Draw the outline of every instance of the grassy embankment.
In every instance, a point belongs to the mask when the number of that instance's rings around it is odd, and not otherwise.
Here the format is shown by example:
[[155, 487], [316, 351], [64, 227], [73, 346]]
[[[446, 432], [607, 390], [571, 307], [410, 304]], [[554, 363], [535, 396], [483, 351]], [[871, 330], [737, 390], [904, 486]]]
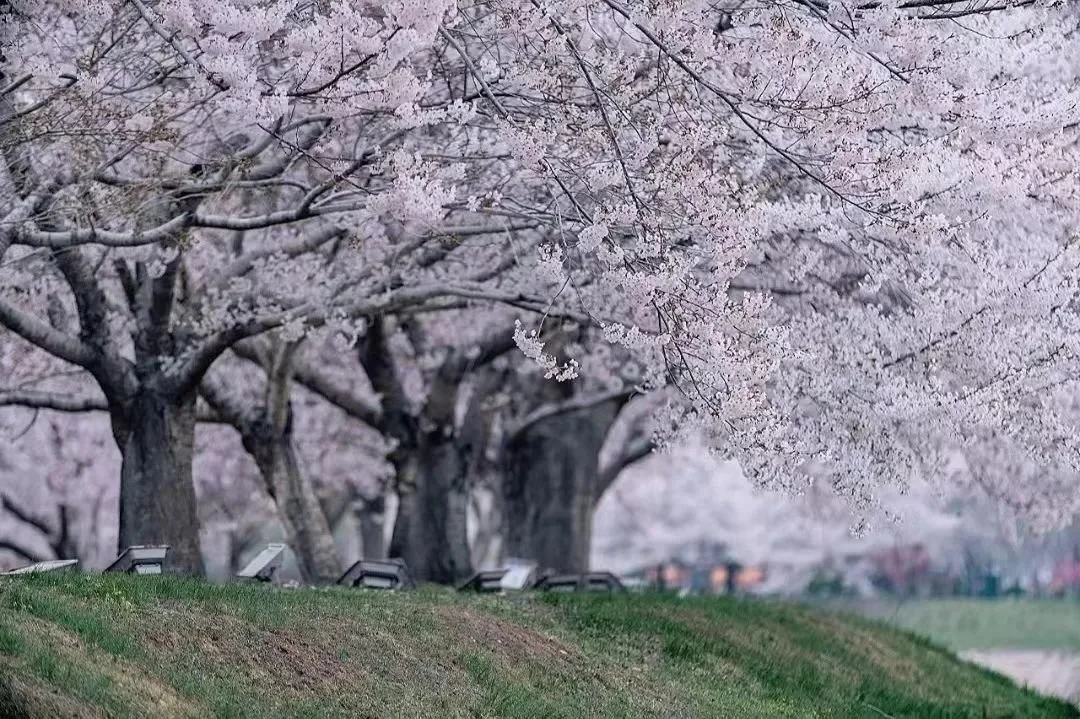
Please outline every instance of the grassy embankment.
[[349, 590], [289, 590], [247, 585], [218, 586], [168, 578], [73, 574], [0, 579], [0, 717], [55, 719], [63, 717], [430, 717], [439, 719], [461, 717], [682, 717], [756, 719], [788, 717], [929, 719], [1080, 718], [1077, 709], [1020, 689], [1006, 679], [963, 662], [924, 639], [869, 621], [789, 605], [718, 599], [681, 600], [651, 595], [599, 596], [539, 595], [512, 597], [470, 596], [435, 590], [403, 594]]

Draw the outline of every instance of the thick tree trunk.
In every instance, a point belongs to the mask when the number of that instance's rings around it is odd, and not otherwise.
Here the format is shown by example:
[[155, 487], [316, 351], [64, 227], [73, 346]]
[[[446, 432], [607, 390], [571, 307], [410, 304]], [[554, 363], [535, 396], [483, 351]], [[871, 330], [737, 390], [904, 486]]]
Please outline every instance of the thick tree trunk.
[[398, 465], [399, 506], [389, 553], [391, 557], [399, 557], [405, 560], [413, 576], [421, 580], [441, 584], [454, 584], [468, 578], [472, 571], [467, 532], [469, 489], [466, 458], [452, 437], [425, 436], [418, 451]]
[[417, 497], [417, 506], [425, 536], [418, 541], [418, 548], [423, 552], [426, 574], [431, 581], [443, 584], [454, 584], [468, 578], [473, 572], [468, 544], [467, 523], [469, 492], [468, 464], [463, 453], [451, 437], [435, 439], [430, 437], [421, 461], [421, 485]]
[[142, 389], [123, 409], [123, 427], [120, 445], [122, 456], [119, 546], [121, 552], [126, 546], [145, 544], [170, 544], [170, 571], [185, 574], [203, 576], [204, 567], [199, 547], [199, 524], [192, 472], [195, 419], [195, 394], [178, 399], [165, 396], [148, 389]]
[[[413, 576], [419, 580], [450, 585], [466, 578], [472, 573], [467, 531], [470, 463], [482, 446], [474, 436], [475, 420], [467, 419], [459, 429], [454, 421], [462, 379], [472, 363], [484, 363], [484, 357], [469, 359], [462, 352], [453, 352], [442, 363], [432, 379], [432, 385], [419, 417], [410, 408], [385, 340], [384, 319], [375, 318], [369, 329], [360, 357], [373, 386], [383, 397], [382, 432], [399, 443], [389, 458], [394, 463], [399, 504], [388, 556], [405, 559]], [[495, 342], [489, 351], [496, 351], [502, 346]]]
[[291, 438], [288, 434], [282, 438], [245, 438], [245, 446], [255, 459], [271, 496], [278, 508], [288, 544], [296, 556], [302, 576], [306, 582], [334, 582], [340, 575], [342, 570], [330, 527], [313, 487], [302, 475]]
[[513, 436], [504, 448], [503, 466], [503, 503], [505, 527], [504, 556], [535, 560], [543, 568], [572, 573], [588, 571], [594, 503], [600, 450], [621, 403], [608, 401], [593, 407], [555, 414], [528, 425]]

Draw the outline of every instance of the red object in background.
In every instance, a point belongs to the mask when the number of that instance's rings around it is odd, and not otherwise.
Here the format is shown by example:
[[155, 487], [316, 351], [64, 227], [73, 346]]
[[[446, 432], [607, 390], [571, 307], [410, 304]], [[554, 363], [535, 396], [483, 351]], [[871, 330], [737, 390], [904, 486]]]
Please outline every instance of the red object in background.
[[1053, 592], [1063, 591], [1069, 589], [1080, 588], [1080, 561], [1071, 559], [1061, 561], [1055, 566], [1051, 582], [1050, 589]]
[[879, 572], [889, 580], [893, 591], [902, 592], [908, 592], [913, 591], [917, 582], [927, 576], [931, 567], [930, 554], [922, 543], [895, 547], [875, 553], [872, 558]]

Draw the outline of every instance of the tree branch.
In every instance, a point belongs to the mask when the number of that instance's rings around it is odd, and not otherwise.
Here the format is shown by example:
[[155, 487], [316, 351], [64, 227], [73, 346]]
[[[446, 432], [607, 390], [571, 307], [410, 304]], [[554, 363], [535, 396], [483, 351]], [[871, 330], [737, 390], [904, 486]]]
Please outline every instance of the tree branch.
[[[0, 406], [15, 406], [33, 409], [48, 410], [70, 413], [109, 412], [108, 401], [103, 397], [77, 396], [37, 390], [0, 390]], [[197, 421], [212, 424], [231, 424], [216, 413], [200, 411], [197, 416]]]
[[300, 341], [287, 341], [277, 335], [270, 356], [270, 362], [266, 366], [267, 384], [266, 401], [267, 411], [276, 436], [283, 436], [287, 434], [286, 428], [290, 424], [291, 410], [291, 389], [295, 357], [299, 354]]
[[70, 413], [79, 413], [100, 411], [107, 412], [109, 408], [104, 397], [82, 397], [45, 391], [33, 390], [8, 390], [0, 392], [0, 406], [17, 406], [36, 409], [44, 409]]
[[145, 4], [140, 0], [130, 0], [140, 15], [153, 31], [178, 53], [185, 63], [201, 74], [219, 90], [223, 91], [229, 88], [228, 84], [218, 75], [209, 71], [188, 52], [176, 37], [176, 33], [170, 34], [160, 27], [153, 17]]
[[[378, 426], [382, 412], [379, 406], [365, 401], [357, 397], [347, 388], [337, 384], [323, 375], [306, 360], [299, 359], [293, 369], [293, 379], [307, 389], [345, 412], [354, 419], [374, 427]], [[256, 341], [248, 340], [236, 344], [231, 349], [238, 356], [261, 367], [265, 365], [262, 349]]]
[[16, 543], [10, 540], [6, 540], [0, 539], [0, 550], [6, 550], [15, 554], [21, 557], [32, 564], [48, 560], [45, 556], [36, 554]]
[[511, 427], [506, 436], [508, 442], [523, 431], [538, 422], [560, 414], [592, 408], [604, 403], [614, 401], [624, 404], [630, 400], [637, 391], [633, 389], [623, 389], [576, 397], [562, 402], [546, 404], [531, 412]]
[[655, 449], [655, 444], [650, 436], [644, 435], [639, 435], [625, 445], [617, 457], [600, 468], [594, 488], [594, 504], [600, 500], [624, 469], [652, 454]]
[[148, 279], [149, 285], [149, 299], [146, 316], [146, 325], [141, 333], [148, 349], [155, 354], [161, 354], [164, 349], [165, 341], [169, 334], [170, 321], [175, 301], [178, 274], [183, 262], [183, 254], [181, 250], [176, 257], [166, 264], [164, 273], [160, 277]]
[[188, 214], [184, 213], [167, 221], [163, 224], [145, 231], [125, 232], [117, 232], [92, 227], [60, 231], [48, 231], [24, 226], [15, 230], [15, 239], [19, 243], [35, 247], [58, 249], [64, 249], [83, 244], [95, 244], [112, 247], [135, 247], [152, 244], [168, 239], [189, 226], [190, 218]]
[[42, 520], [32, 516], [12, 501], [6, 494], [0, 493], [0, 506], [20, 521], [32, 527], [47, 537], [51, 536], [53, 530]]
[[88, 264], [80, 248], [71, 248], [63, 251], [53, 250], [52, 257], [66, 280], [74, 297], [79, 318], [80, 332], [80, 340], [99, 355], [104, 356], [109, 349], [110, 340], [107, 331], [107, 322], [108, 310], [106, 297], [92, 269]]
[[445, 386], [460, 384], [465, 375], [472, 370], [483, 367], [516, 347], [512, 332], [508, 328], [494, 331], [479, 342], [478, 346], [456, 349], [449, 359], [441, 365], [437, 373], [437, 381]]
[[16, 239], [18, 234], [17, 229], [31, 217], [59, 188], [60, 184], [55, 182], [47, 183], [38, 191], [33, 192], [13, 206], [0, 221], [0, 261]]
[[257, 261], [279, 254], [283, 254], [290, 258], [313, 252], [327, 243], [344, 236], [346, 231], [336, 228], [329, 228], [323, 231], [307, 233], [297, 241], [274, 247], [265, 247], [242, 255], [229, 264], [215, 279], [213, 286], [223, 286], [227, 281], [237, 277], [242, 277], [252, 270]]
[[[394, 365], [394, 359], [387, 340], [386, 316], [376, 315], [368, 318], [368, 330], [357, 350], [357, 356], [375, 391], [380, 394], [382, 401], [382, 412], [378, 427], [384, 435], [398, 440], [398, 444], [389, 457], [395, 463], [399, 462], [406, 447], [414, 441], [418, 430], [416, 420], [412, 413], [402, 384]], [[402, 481], [403, 477], [398, 477], [396, 481]]]
[[414, 287], [404, 288], [346, 304], [326, 306], [312, 302], [295, 304], [292, 308], [276, 315], [235, 325], [215, 333], [195, 348], [171, 375], [168, 384], [170, 391], [181, 393], [197, 385], [210, 366], [221, 354], [240, 341], [280, 327], [290, 320], [299, 318], [309, 328], [320, 328], [336, 310], [350, 317], [357, 317], [390, 314], [435, 299], [446, 297], [457, 297], [495, 302], [516, 306], [529, 306], [536, 312], [547, 312], [551, 316], [561, 316], [585, 323], [593, 323], [592, 319], [577, 313], [549, 310], [547, 302], [520, 293], [438, 283]]
[[245, 406], [233, 394], [229, 392], [225, 385], [208, 375], [199, 383], [199, 394], [219, 419], [223, 423], [231, 426], [243, 435], [250, 434], [253, 423], [253, 419]]
[[97, 355], [91, 348], [76, 338], [56, 330], [33, 315], [20, 309], [10, 302], [0, 298], [0, 323], [27, 341], [53, 355], [78, 366], [89, 369]]

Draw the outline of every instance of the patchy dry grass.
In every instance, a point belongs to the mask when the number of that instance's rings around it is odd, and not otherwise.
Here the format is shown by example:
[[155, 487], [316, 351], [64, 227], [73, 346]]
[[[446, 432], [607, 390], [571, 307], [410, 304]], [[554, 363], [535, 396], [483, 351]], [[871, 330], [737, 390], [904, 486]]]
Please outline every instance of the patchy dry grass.
[[867, 621], [780, 604], [710, 599], [679, 600], [655, 595], [603, 596], [538, 595], [509, 597], [469, 596], [434, 590], [400, 594], [346, 590], [285, 590], [249, 585], [220, 586], [163, 577], [41, 575], [0, 580], [0, 716], [30, 719], [66, 717], [446, 717], [580, 718], [701, 717], [773, 718], [777, 717], [967, 719], [1080, 718], [1077, 709], [1016, 687], [1010, 681], [962, 661], [926, 640]]

